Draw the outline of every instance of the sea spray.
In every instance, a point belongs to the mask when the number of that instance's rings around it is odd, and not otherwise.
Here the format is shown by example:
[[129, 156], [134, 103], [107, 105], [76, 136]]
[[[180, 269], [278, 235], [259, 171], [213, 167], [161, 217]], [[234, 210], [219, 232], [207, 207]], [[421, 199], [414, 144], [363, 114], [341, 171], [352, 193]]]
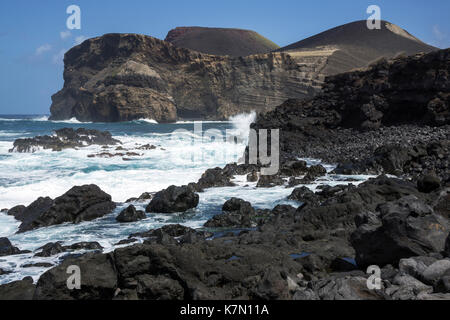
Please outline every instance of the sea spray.
[[240, 114], [230, 117], [229, 119], [233, 126], [233, 128], [236, 132], [236, 133], [241, 139], [245, 141], [245, 144], [247, 144], [250, 130], [250, 126], [256, 119], [256, 112], [252, 112], [250, 113]]

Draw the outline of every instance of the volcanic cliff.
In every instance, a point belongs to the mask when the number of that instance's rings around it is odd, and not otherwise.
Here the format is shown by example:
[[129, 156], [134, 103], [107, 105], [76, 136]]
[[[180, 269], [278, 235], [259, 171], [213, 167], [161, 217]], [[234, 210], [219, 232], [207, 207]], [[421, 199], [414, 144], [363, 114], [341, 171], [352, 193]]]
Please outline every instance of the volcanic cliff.
[[[341, 27], [337, 35], [334, 29], [320, 35], [319, 41], [308, 41], [302, 45], [296, 45], [281, 49], [286, 51], [264, 53], [241, 57], [211, 55], [176, 46], [168, 42], [147, 36], [134, 34], [110, 34], [87, 40], [65, 54], [64, 88], [52, 97], [51, 120], [63, 120], [73, 118], [83, 121], [105, 122], [128, 121], [143, 118], [150, 118], [160, 122], [172, 122], [178, 119], [207, 119], [222, 120], [236, 114], [253, 111], [266, 112], [290, 98], [310, 98], [320, 91], [325, 76], [338, 71], [346, 71], [366, 64], [372, 59], [403, 52], [408, 54], [431, 51], [433, 47], [425, 45], [402, 29], [391, 24], [380, 31], [371, 31], [359, 22]], [[191, 32], [197, 49], [207, 44], [203, 38]], [[167, 38], [175, 43], [184, 37], [170, 32]], [[348, 49], [347, 39], [356, 39], [355, 45]], [[339, 46], [333, 39], [343, 42]], [[388, 41], [383, 46], [379, 46], [384, 40]], [[364, 40], [368, 32], [370, 37]], [[342, 60], [342, 55], [348, 58]]]
[[325, 61], [321, 57], [298, 63], [285, 53], [271, 53], [239, 58], [208, 55], [185, 49], [176, 47], [169, 43], [148, 36], [133, 34], [108, 34], [101, 37], [89, 39], [65, 54], [64, 88], [52, 97], [51, 120], [62, 120], [74, 117], [81, 121], [127, 121], [142, 118], [151, 118], [161, 122], [172, 122], [180, 118], [225, 119], [234, 114], [254, 110], [266, 110], [279, 104], [291, 97], [310, 97], [319, 89], [322, 81], [320, 70]]

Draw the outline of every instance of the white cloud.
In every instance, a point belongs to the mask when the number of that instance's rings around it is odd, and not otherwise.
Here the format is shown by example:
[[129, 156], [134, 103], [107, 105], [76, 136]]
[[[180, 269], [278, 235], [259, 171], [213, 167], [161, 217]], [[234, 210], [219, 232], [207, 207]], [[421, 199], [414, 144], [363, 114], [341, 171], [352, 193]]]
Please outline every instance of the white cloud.
[[433, 33], [435, 37], [439, 40], [442, 40], [446, 38], [446, 34], [443, 33], [440, 29], [438, 25], [434, 25], [436, 26], [433, 26]]
[[432, 29], [432, 34], [433, 32], [434, 39], [432, 42], [432, 44], [438, 47], [443, 48], [447, 48], [449, 45], [450, 40], [447, 34], [448, 33], [443, 32], [438, 25], [434, 25]]
[[79, 37], [78, 35], [75, 39], [75, 45], [79, 45], [80, 44], [89, 38], [85, 37], [87, 36], [81, 35]]
[[54, 64], [59, 65], [63, 65], [64, 63], [64, 54], [65, 54], [67, 50], [65, 49], [63, 49], [58, 52], [58, 53], [54, 55], [52, 60]]
[[60, 34], [61, 39], [65, 40], [66, 39], [70, 37], [71, 37], [71, 32], [67, 30], [68, 31], [61, 31]]
[[53, 47], [49, 44], [45, 44], [41, 46], [36, 49], [36, 55], [41, 55], [45, 53], [46, 52], [50, 51], [52, 48]]

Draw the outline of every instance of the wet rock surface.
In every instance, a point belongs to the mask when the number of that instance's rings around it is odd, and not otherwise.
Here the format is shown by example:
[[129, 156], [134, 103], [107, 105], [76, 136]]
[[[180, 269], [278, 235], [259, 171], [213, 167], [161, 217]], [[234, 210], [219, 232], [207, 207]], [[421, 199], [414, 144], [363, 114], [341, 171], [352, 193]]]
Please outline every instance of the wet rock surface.
[[35, 290], [35, 286], [31, 277], [27, 277], [22, 280], [13, 282], [0, 286], [0, 300], [32, 300], [34, 295]]
[[[112, 212], [117, 205], [111, 201], [111, 196], [102, 191], [98, 186], [94, 185], [75, 186], [63, 195], [53, 200], [48, 198], [44, 199], [39, 199], [24, 210], [24, 219], [22, 223], [19, 227], [19, 233], [39, 228], [60, 224], [67, 222], [76, 223], [93, 220]], [[26, 215], [29, 210], [30, 214]]]
[[249, 202], [237, 198], [233, 198], [224, 203], [222, 209], [223, 213], [215, 216], [204, 224], [205, 227], [210, 228], [223, 228], [225, 227], [230, 228], [234, 227], [241, 228], [246, 228], [251, 227], [254, 222], [256, 212]]
[[44, 149], [50, 149], [53, 151], [60, 151], [66, 149], [80, 148], [91, 145], [115, 145], [121, 142], [119, 140], [113, 139], [111, 133], [107, 131], [101, 131], [90, 129], [78, 128], [80, 129], [65, 128], [56, 130], [53, 136], [37, 136], [33, 138], [19, 139], [15, 140], [13, 148], [8, 152], [14, 152], [25, 153], [34, 152], [41, 148]]
[[[144, 243], [128, 246], [107, 254], [93, 253], [67, 259], [41, 276], [32, 295], [36, 299], [260, 299], [295, 299], [299, 300], [340, 299], [443, 299], [448, 291], [449, 260], [444, 256], [449, 231], [440, 229], [449, 223], [448, 219], [435, 212], [431, 206], [440, 196], [440, 192], [420, 193], [416, 184], [380, 175], [358, 186], [348, 185], [324, 188], [313, 194], [299, 188], [297, 202], [309, 197], [314, 200], [299, 208], [283, 205], [265, 212], [266, 218], [258, 220], [256, 228], [234, 233], [223, 233], [219, 236], [179, 225], [167, 225], [162, 228], [129, 236], [131, 241], [142, 238]], [[90, 272], [82, 282], [82, 290], [69, 291], [66, 286], [66, 267], [75, 263]], [[226, 202], [223, 207], [224, 214], [234, 214], [244, 217], [261, 214], [260, 210], [254, 210], [248, 202], [235, 198]], [[366, 266], [375, 262], [382, 268], [381, 289], [373, 290], [368, 288]], [[30, 287], [26, 285], [21, 295], [25, 297]], [[0, 285], [0, 292], [7, 289]], [[380, 255], [370, 261], [374, 254]]]
[[175, 186], [172, 186], [168, 188], [155, 194], [153, 198], [147, 207], [145, 212], [164, 213], [171, 213], [184, 212], [197, 206], [199, 201], [199, 196], [190, 188], [186, 186], [179, 187]]
[[135, 222], [146, 218], [146, 216], [144, 212], [140, 210], [136, 210], [136, 208], [132, 205], [130, 205], [130, 206], [123, 210], [116, 218], [117, 221], [122, 223]]
[[22, 251], [18, 248], [13, 245], [8, 238], [3, 238], [5, 237], [1, 238], [0, 239], [0, 257], [5, 256], [15, 255], [23, 253], [25, 253], [25, 251]]

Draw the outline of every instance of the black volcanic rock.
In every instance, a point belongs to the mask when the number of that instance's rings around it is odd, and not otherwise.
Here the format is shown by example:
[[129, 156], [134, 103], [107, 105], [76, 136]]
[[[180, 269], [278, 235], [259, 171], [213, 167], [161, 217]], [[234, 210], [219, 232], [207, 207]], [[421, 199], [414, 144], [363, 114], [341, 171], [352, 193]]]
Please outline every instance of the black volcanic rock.
[[0, 238], [0, 257], [2, 256], [6, 256], [19, 254], [22, 252], [18, 248], [13, 246], [9, 240], [8, 238]]
[[136, 241], [135, 237], [139, 237], [145, 239], [144, 243], [149, 244], [155, 243], [160, 244], [186, 244], [186, 243], [190, 244], [198, 242], [206, 239], [212, 236], [212, 234], [208, 232], [194, 230], [194, 229], [177, 224], [169, 224], [171, 225], [166, 225], [161, 228], [151, 230], [130, 235], [128, 240], [132, 240]]
[[[42, 275], [37, 283], [34, 295], [34, 299], [39, 300], [68, 300], [77, 299], [81, 300], [94, 299], [112, 299], [117, 288], [117, 274], [110, 254], [105, 255], [90, 253], [83, 256], [77, 259], [67, 259], [63, 261], [61, 265], [51, 269]], [[69, 290], [67, 287], [67, 267], [76, 264], [82, 271], [82, 290]]]
[[66, 246], [63, 247], [66, 251], [67, 249], [72, 250], [101, 250], [104, 248], [97, 242], [79, 242], [68, 246]]
[[20, 267], [22, 268], [49, 268], [54, 266], [53, 264], [49, 263], [42, 262], [40, 263], [35, 263], [25, 264]]
[[197, 207], [199, 200], [199, 196], [191, 189], [186, 186], [179, 187], [175, 186], [170, 186], [170, 187], [155, 194], [155, 195], [149, 204], [146, 208], [146, 212], [161, 213], [171, 213], [184, 212], [190, 209]]
[[71, 128], [56, 129], [54, 136], [37, 136], [33, 138], [20, 139], [14, 140], [14, 147], [8, 152], [20, 152], [18, 153], [35, 152], [38, 148], [49, 149], [53, 151], [60, 151], [69, 148], [78, 148], [94, 144], [99, 145], [114, 145], [121, 142], [119, 140], [113, 139], [111, 133], [106, 131], [99, 131], [97, 130], [80, 128], [75, 130]]
[[[195, 300], [217, 298], [221, 299], [240, 298], [258, 298], [287, 299], [290, 295], [286, 275], [295, 278], [295, 271], [299, 270], [298, 264], [287, 255], [280, 252], [269, 252], [256, 246], [244, 246], [235, 250], [234, 255], [243, 257], [247, 256], [246, 260], [232, 259], [234, 249], [230, 248], [218, 241], [203, 241], [195, 244], [188, 244], [181, 246], [177, 244], [151, 244], [137, 245], [115, 250], [114, 254], [93, 254], [66, 261], [42, 275], [36, 286], [35, 299], [125, 299], [134, 297], [134, 299], [182, 299]], [[83, 273], [81, 290], [67, 290], [67, 267], [73, 264], [79, 265]], [[268, 270], [268, 264], [273, 266]], [[279, 265], [274, 263], [279, 260]]]
[[111, 201], [111, 196], [102, 191], [98, 186], [94, 185], [75, 186], [63, 195], [55, 199], [51, 207], [47, 210], [41, 213], [30, 221], [26, 221], [19, 226], [19, 233], [24, 232], [38, 228], [65, 223], [65, 222], [78, 223], [82, 221], [90, 221], [112, 212], [117, 205]]
[[40, 248], [38, 248], [42, 251], [34, 255], [37, 257], [48, 257], [64, 252], [65, 250], [61, 244], [56, 242], [54, 243], [48, 243], [42, 247]]
[[13, 216], [18, 220], [20, 220], [21, 219], [17, 218], [21, 216], [23, 212], [26, 208], [24, 205], [18, 205], [6, 211], [8, 215]]
[[144, 212], [140, 210], [136, 210], [136, 208], [132, 205], [130, 205], [119, 214], [115, 219], [119, 222], [125, 223], [130, 222], [135, 222], [146, 218], [146, 216]]
[[223, 213], [216, 215], [205, 223], [204, 226], [210, 228], [221, 228], [226, 227], [230, 228], [235, 227], [243, 228], [247, 227], [251, 227], [255, 217], [256, 212], [255, 211], [249, 202], [243, 200], [238, 198], [232, 198], [225, 202], [222, 208]]
[[359, 219], [358, 228], [352, 235], [351, 241], [356, 251], [356, 260], [358, 265], [363, 268], [370, 265], [376, 265], [383, 266], [389, 264], [396, 265], [401, 259], [415, 256], [426, 255], [430, 253], [443, 251], [445, 246], [445, 241], [449, 232], [449, 221], [439, 215], [435, 214], [432, 208], [428, 206], [413, 195], [409, 195], [396, 200], [381, 204], [377, 209], [376, 213], [366, 213], [364, 217]]
[[35, 290], [35, 286], [31, 277], [27, 277], [22, 280], [13, 282], [0, 286], [0, 300], [4, 301], [7, 300], [32, 300]]
[[216, 167], [218, 168], [209, 169], [205, 171], [199, 180], [195, 185], [196, 189], [200, 191], [207, 188], [215, 187], [234, 186], [234, 183], [231, 182], [231, 175], [226, 174], [223, 169]]
[[[379, 205], [389, 201], [394, 201], [406, 196], [420, 194], [415, 188], [414, 184], [397, 179], [388, 178], [384, 176], [380, 176], [375, 179], [371, 179], [363, 183], [359, 187], [349, 186], [337, 190], [341, 191], [334, 193], [321, 191], [314, 196], [308, 193], [305, 195], [313, 198], [306, 207], [302, 206], [296, 210], [299, 214], [296, 220], [297, 227], [301, 234], [303, 239], [308, 240], [326, 238], [331, 236], [344, 237], [349, 237], [356, 229], [355, 220], [359, 215], [369, 211], [375, 210]], [[318, 197], [321, 201], [319, 206], [317, 201], [314, 197]]]
[[53, 206], [54, 202], [51, 198], [47, 197], [40, 197], [23, 210], [21, 213], [17, 213], [14, 217], [23, 223], [19, 226], [19, 230], [23, 229], [27, 229], [29, 225], [30, 225], [44, 213], [50, 209]]
[[[426, 194], [418, 191], [415, 183], [381, 176], [356, 186], [348, 185], [320, 188], [316, 195], [320, 201], [298, 209], [282, 204], [271, 210], [253, 210], [250, 204], [240, 199], [232, 199], [224, 205], [224, 213], [235, 213], [244, 216], [253, 216], [258, 223], [256, 228], [239, 232], [231, 232], [214, 235], [179, 225], [169, 225], [132, 236], [144, 238], [144, 243], [121, 248], [107, 254], [97, 253], [68, 258], [41, 276], [34, 291], [34, 299], [184, 299], [188, 300], [223, 299], [429, 299], [444, 298], [448, 282], [447, 274], [448, 260], [443, 259], [445, 239], [449, 232], [442, 229], [446, 218], [436, 213], [428, 203], [434, 206], [445, 198], [443, 191]], [[356, 256], [357, 260], [377, 256], [382, 272], [382, 286], [380, 290], [368, 290], [365, 264], [356, 266], [351, 261]], [[81, 290], [67, 290], [67, 269], [68, 265], [79, 265], [82, 271]], [[349, 242], [349, 234], [361, 232], [361, 227], [367, 234], [382, 227], [386, 232], [373, 239], [363, 237], [354, 244], [356, 252]], [[413, 256], [400, 249], [407, 246], [411, 249], [419, 249], [426, 257]], [[398, 263], [398, 257], [412, 257]], [[9, 287], [0, 286], [0, 294]]]
[[294, 189], [290, 196], [289, 195], [288, 199], [298, 201], [303, 203], [306, 205], [318, 206], [320, 203], [320, 196], [317, 195], [312, 191], [308, 188], [304, 186]]

